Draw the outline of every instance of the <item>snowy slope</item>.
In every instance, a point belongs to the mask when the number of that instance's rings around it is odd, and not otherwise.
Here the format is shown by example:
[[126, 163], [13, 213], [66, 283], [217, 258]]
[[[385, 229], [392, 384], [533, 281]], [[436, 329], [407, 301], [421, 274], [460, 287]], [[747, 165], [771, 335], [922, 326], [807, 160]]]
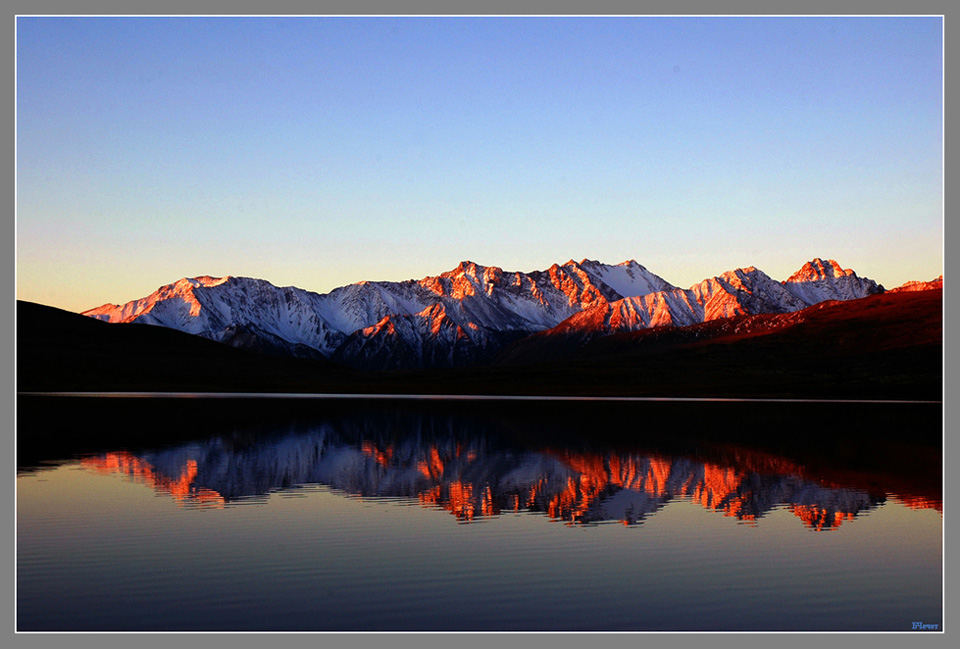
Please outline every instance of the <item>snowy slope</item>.
[[331, 357], [340, 362], [367, 369], [455, 366], [489, 359], [502, 345], [532, 333], [555, 329], [591, 336], [658, 326], [682, 326], [742, 314], [793, 312], [825, 300], [850, 300], [883, 290], [880, 286], [831, 261], [814, 259], [783, 283], [752, 267], [727, 272], [685, 289], [679, 289], [632, 260], [614, 266], [586, 259], [527, 273], [486, 267], [467, 261], [438, 276], [400, 282], [358, 282], [322, 295], [294, 287], [278, 287], [264, 280], [240, 277], [189, 277], [159, 288], [147, 297], [121, 305], [106, 304], [83, 314], [108, 322], [135, 322], [169, 327], [236, 346], [282, 354]]
[[322, 296], [294, 287], [277, 287], [263, 280], [238, 277], [213, 278], [202, 277], [182, 280], [160, 288], [146, 298], [123, 305], [105, 305], [83, 313], [107, 322], [132, 322], [164, 326], [226, 342], [236, 335], [238, 329], [254, 334], [261, 333], [272, 338], [271, 345], [287, 343], [291, 352], [296, 345], [304, 345], [328, 356], [342, 341], [345, 334], [322, 317], [324, 306]]
[[164, 326], [235, 345], [308, 356], [311, 351], [330, 357], [349, 340], [338, 360], [363, 367], [377, 367], [379, 358], [392, 367], [458, 364], [485, 355], [491, 349], [520, 334], [547, 329], [584, 308], [624, 297], [599, 278], [605, 277], [622, 290], [633, 293], [670, 284], [633, 262], [612, 267], [592, 261], [583, 266], [572, 262], [533, 273], [509, 272], [468, 262], [438, 276], [402, 282], [358, 282], [321, 295], [293, 287], [277, 287], [263, 280], [238, 277], [213, 278], [209, 277], [186, 278], [160, 288], [148, 297], [121, 305], [107, 304], [83, 313], [106, 322], [135, 322]]
[[942, 289], [943, 285], [943, 277], [942, 275], [935, 279], [930, 281], [910, 281], [888, 291], [892, 293], [901, 292], [911, 292]]
[[578, 334], [585, 338], [625, 331], [631, 331], [660, 326], [686, 326], [732, 316], [795, 312], [826, 300], [850, 300], [881, 292], [883, 288], [871, 280], [859, 277], [851, 270], [841, 270], [837, 262], [814, 259], [784, 282], [777, 282], [755, 267], [738, 269], [704, 280], [688, 289], [667, 290], [598, 305], [578, 313], [551, 331], [568, 336]]
[[[596, 261], [585, 259], [578, 265], [586, 272], [624, 297], [640, 296], [660, 291], [670, 290], [677, 288], [646, 269], [635, 261], [629, 260], [615, 266], [606, 265]], [[572, 260], [567, 264], [573, 264]]]
[[671, 285], [634, 262], [619, 266], [609, 266], [595, 262], [576, 263], [572, 260], [563, 265], [553, 265], [548, 270], [529, 273], [506, 272], [496, 267], [484, 267], [471, 262], [463, 262], [454, 270], [421, 281], [420, 285], [435, 293], [438, 303], [415, 313], [398, 311], [373, 325], [353, 332], [333, 356], [334, 360], [362, 368], [413, 368], [461, 365], [485, 360], [505, 344], [526, 334], [547, 329], [583, 309], [621, 299], [622, 295], [603, 279], [609, 280], [628, 294]]
[[859, 278], [852, 269], [844, 269], [834, 260], [825, 261], [817, 258], [806, 264], [782, 284], [791, 293], [809, 305], [829, 300], [846, 300], [855, 299], [874, 293], [883, 291], [883, 287], [865, 278]]

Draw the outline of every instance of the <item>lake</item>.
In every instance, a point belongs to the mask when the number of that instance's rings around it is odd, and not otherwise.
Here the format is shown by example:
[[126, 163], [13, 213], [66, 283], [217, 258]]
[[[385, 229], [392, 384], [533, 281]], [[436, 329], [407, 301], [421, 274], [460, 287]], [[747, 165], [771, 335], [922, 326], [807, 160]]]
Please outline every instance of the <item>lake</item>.
[[17, 622], [19, 630], [262, 631], [573, 631], [874, 631], [912, 631], [916, 622], [942, 629], [941, 405], [937, 404], [490, 402], [446, 401], [20, 397], [18, 401], [17, 548]]

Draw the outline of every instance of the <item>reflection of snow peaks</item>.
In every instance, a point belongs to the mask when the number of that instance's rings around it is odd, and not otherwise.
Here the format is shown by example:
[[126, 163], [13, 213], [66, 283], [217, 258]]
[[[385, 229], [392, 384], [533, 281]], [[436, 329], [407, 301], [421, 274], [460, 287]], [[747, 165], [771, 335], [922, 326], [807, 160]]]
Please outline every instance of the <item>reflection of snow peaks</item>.
[[790, 509], [796, 515], [809, 527], [818, 530], [828, 529], [838, 527], [843, 520], [852, 520], [856, 514], [846, 514], [841, 512], [820, 507], [819, 505], [791, 505]]
[[[804, 478], [800, 467], [768, 455], [738, 450], [730, 464], [720, 465], [686, 458], [615, 453], [576, 453], [565, 450], [523, 451], [489, 448], [482, 438], [432, 437], [428, 443], [418, 436], [385, 445], [364, 437], [352, 442], [327, 425], [254, 443], [219, 437], [204, 442], [137, 456], [122, 452], [85, 459], [82, 466], [101, 473], [122, 473], [186, 504], [225, 503], [307, 484], [322, 484], [347, 493], [368, 497], [403, 497], [445, 509], [465, 521], [509, 511], [542, 512], [554, 519], [575, 523], [614, 521], [635, 525], [673, 500], [682, 498], [741, 521], [754, 521], [776, 508], [786, 507], [812, 529], [830, 529], [883, 502], [884, 498], [855, 489], [827, 487]], [[918, 499], [904, 499], [912, 507], [936, 506]]]
[[942, 500], [936, 500], [921, 496], [912, 496], [896, 495], [894, 498], [910, 509], [934, 509], [942, 513], [943, 509]]
[[136, 482], [153, 487], [157, 492], [171, 495], [178, 503], [222, 506], [225, 502], [222, 496], [216, 491], [195, 485], [198, 468], [196, 461], [191, 459], [186, 461], [176, 476], [159, 473], [149, 463], [126, 452], [122, 451], [97, 457], [90, 457], [82, 460], [82, 466], [89, 470], [104, 474], [117, 473], [129, 476]]

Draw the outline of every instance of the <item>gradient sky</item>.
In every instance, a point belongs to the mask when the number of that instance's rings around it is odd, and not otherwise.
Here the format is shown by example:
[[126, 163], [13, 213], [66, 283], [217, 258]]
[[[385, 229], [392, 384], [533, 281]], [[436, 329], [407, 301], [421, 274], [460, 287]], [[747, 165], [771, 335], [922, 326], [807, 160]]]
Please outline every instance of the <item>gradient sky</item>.
[[584, 257], [615, 264], [633, 258], [669, 281], [684, 287], [726, 270], [753, 265], [782, 280], [812, 257], [831, 258], [889, 287], [914, 279], [930, 279], [942, 273], [942, 21], [935, 18], [23, 18], [17, 20], [17, 297], [75, 311], [138, 298], [185, 275], [244, 275], [321, 292], [355, 281], [417, 279], [453, 268], [461, 259], [525, 272]]

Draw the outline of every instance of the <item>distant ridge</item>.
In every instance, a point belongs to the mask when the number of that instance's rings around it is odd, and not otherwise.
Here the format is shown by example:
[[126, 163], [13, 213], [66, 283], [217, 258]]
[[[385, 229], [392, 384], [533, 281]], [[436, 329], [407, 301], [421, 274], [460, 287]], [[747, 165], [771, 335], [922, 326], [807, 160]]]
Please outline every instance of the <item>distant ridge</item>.
[[890, 291], [894, 293], [899, 292], [909, 292], [942, 289], [943, 283], [943, 277], [942, 275], [935, 279], [930, 281], [911, 281], [907, 282], [902, 285], [895, 288]]
[[813, 259], [786, 280], [780, 283], [754, 267], [739, 268], [702, 281], [688, 289], [680, 289], [633, 260], [611, 265], [587, 259], [556, 264], [543, 271], [517, 272], [467, 261], [440, 275], [400, 282], [360, 282], [320, 294], [293, 287], [277, 287], [265, 280], [230, 276], [185, 278], [160, 288], [149, 296], [123, 304], [106, 304], [82, 314], [105, 322], [154, 324], [191, 333], [239, 347], [306, 358], [328, 358], [359, 369], [406, 369], [461, 366], [489, 361], [505, 346], [532, 334], [557, 329], [565, 334], [577, 331], [588, 337], [661, 326], [684, 326], [737, 315], [793, 312], [827, 300], [853, 300], [884, 291], [883, 287], [832, 260]]
[[910, 400], [940, 400], [942, 392], [942, 290], [889, 292], [851, 301], [826, 301], [797, 312], [735, 316], [684, 327], [657, 327], [580, 339], [538, 332], [507, 345], [488, 363], [461, 367], [398, 371], [357, 371], [327, 360], [254, 353], [164, 327], [105, 323], [77, 314], [25, 302], [17, 302], [17, 391], [22, 392], [152, 391], [169, 392], [275, 392], [377, 394], [464, 394], [469, 395], [667, 397]]

